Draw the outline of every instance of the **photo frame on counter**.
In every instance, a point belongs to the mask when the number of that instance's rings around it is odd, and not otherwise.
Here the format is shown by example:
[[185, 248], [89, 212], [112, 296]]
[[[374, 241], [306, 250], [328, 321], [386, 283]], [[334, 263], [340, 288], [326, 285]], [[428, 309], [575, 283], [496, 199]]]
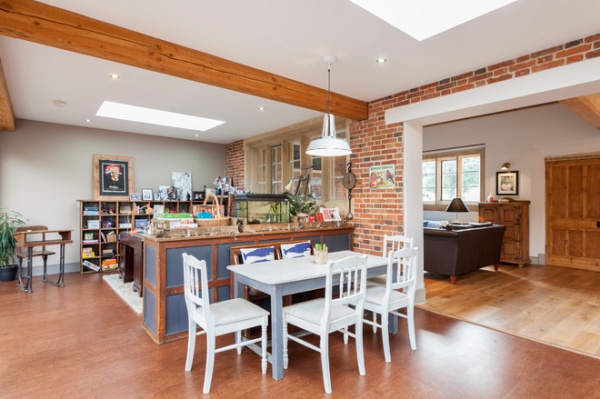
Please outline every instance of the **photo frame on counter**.
[[142, 189], [141, 192], [142, 200], [147, 201], [152, 201], [154, 197], [153, 196], [153, 190], [151, 189]]
[[506, 171], [504, 172], [497, 172], [496, 187], [496, 191], [497, 195], [518, 195], [519, 183], [519, 176], [518, 171]]
[[99, 200], [128, 200], [130, 194], [134, 188], [133, 157], [93, 154], [93, 183], [94, 199]]

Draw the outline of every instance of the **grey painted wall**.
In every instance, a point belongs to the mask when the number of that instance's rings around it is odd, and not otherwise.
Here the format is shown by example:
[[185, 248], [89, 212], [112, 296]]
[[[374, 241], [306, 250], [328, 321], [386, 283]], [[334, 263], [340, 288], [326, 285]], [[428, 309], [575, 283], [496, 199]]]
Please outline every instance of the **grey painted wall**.
[[[204, 185], [211, 187], [214, 178], [225, 173], [225, 146], [201, 142], [61, 125], [17, 119], [16, 132], [0, 132], [0, 206], [19, 212], [29, 219], [29, 224], [43, 224], [52, 229], [73, 229], [74, 244], [66, 246], [66, 262], [71, 270], [79, 268], [79, 199], [93, 199], [92, 154], [124, 156], [133, 157], [135, 191], [139, 193], [142, 188], [157, 190], [160, 185], [170, 185], [171, 172], [191, 172], [193, 189], [203, 189]], [[49, 265], [58, 264], [58, 256], [49, 257]], [[41, 264], [37, 259], [35, 265]]]

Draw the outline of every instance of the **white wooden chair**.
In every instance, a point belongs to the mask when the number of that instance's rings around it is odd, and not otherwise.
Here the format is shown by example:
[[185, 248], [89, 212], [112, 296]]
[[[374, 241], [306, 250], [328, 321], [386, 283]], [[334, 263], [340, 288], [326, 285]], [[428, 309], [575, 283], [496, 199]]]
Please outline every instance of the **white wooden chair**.
[[[184, 276], [184, 289], [185, 301], [188, 313], [188, 321], [189, 329], [187, 354], [185, 370], [191, 371], [195, 349], [196, 335], [207, 334], [206, 365], [203, 392], [207, 394], [210, 390], [215, 354], [224, 351], [236, 348], [239, 355], [243, 346], [251, 345], [260, 342], [262, 353], [262, 373], [265, 374], [267, 370], [267, 329], [269, 312], [254, 304], [242, 298], [237, 298], [210, 304], [210, 298], [206, 266], [206, 262], [184, 252], [183, 256]], [[215, 337], [229, 333], [235, 333], [235, 343], [221, 348], [216, 348]], [[261, 334], [259, 338], [243, 341], [241, 337], [241, 331], [256, 326], [261, 326]], [[203, 329], [197, 333], [196, 325]]]
[[[327, 272], [325, 292], [325, 298], [317, 299], [288, 306], [283, 308], [284, 362], [284, 368], [288, 368], [288, 340], [292, 340], [320, 353], [325, 393], [331, 393], [331, 386], [329, 362], [329, 334], [339, 330], [345, 334], [345, 343], [349, 334], [355, 338], [359, 375], [365, 375], [365, 369], [362, 333], [362, 321], [364, 300], [366, 284], [366, 256], [344, 258], [335, 262], [329, 261], [327, 265]], [[288, 323], [299, 327], [309, 332], [320, 336], [320, 346], [318, 347], [306, 341], [288, 333]], [[355, 324], [355, 333], [348, 332], [348, 327]], [[340, 295], [334, 298], [334, 292]]]
[[[381, 327], [385, 361], [389, 363], [391, 359], [389, 341], [388, 323], [390, 314], [407, 319], [408, 328], [411, 350], [417, 350], [414, 323], [414, 306], [416, 286], [416, 264], [418, 247], [402, 249], [388, 254], [388, 260], [385, 286], [379, 286], [373, 285], [368, 287], [366, 292], [364, 309], [373, 313], [373, 321], [366, 318], [362, 321], [373, 326], [375, 332], [377, 327]], [[377, 314], [381, 314], [381, 323], [377, 323]], [[406, 308], [406, 314], [399, 312], [401, 308]]]
[[[414, 241], [413, 237], [408, 237], [400, 235], [385, 235], [384, 238], [382, 253], [382, 256], [387, 258], [389, 251], [394, 252], [404, 248], [414, 248]], [[381, 276], [375, 276], [368, 279], [368, 286], [375, 285], [386, 286], [386, 279], [385, 274]]]

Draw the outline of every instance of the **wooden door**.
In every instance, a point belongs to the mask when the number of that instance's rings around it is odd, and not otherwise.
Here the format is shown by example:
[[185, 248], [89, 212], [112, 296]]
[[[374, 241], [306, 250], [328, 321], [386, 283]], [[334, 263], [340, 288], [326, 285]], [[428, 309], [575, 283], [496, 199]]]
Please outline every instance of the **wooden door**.
[[588, 270], [600, 271], [600, 157], [594, 157], [550, 160], [546, 159], [546, 251], [548, 264]]

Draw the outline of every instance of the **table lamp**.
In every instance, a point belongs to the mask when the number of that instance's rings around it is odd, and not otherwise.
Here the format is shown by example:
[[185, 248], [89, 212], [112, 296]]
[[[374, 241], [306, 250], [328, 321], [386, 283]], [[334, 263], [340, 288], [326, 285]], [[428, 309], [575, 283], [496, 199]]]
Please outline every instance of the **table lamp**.
[[462, 200], [461, 198], [454, 198], [448, 206], [445, 211], [445, 212], [449, 212], [456, 213], [456, 218], [453, 224], [458, 224], [462, 223], [458, 220], [458, 213], [467, 213], [470, 211], [469, 210]]

